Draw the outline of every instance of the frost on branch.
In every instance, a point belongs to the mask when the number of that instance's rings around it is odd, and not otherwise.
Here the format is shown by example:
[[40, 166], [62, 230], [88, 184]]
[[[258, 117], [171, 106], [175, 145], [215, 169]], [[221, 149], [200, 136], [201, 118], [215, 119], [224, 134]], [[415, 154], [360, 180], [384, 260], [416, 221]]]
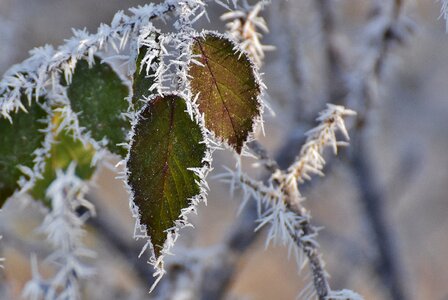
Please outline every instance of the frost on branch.
[[270, 45], [263, 45], [260, 40], [262, 39], [263, 33], [268, 33], [269, 29], [263, 17], [258, 15], [266, 5], [268, 1], [261, 1], [252, 6], [245, 2], [243, 4], [241, 8], [236, 5], [236, 9], [223, 14], [220, 19], [228, 22], [226, 26], [230, 35], [237, 41], [240, 43], [241, 48], [245, 50], [254, 61], [257, 66], [261, 66], [265, 56], [265, 51], [271, 51], [275, 49], [275, 47]]
[[[240, 154], [245, 152], [244, 143], [252, 138], [254, 127], [261, 118], [263, 107], [260, 97], [263, 88], [256, 65], [260, 65], [267, 47], [260, 43], [261, 32], [267, 32], [266, 23], [258, 15], [268, 1], [241, 8], [233, 1], [236, 10], [224, 16], [229, 22], [229, 30], [238, 44], [226, 36], [209, 32], [198, 33], [193, 27], [196, 21], [206, 15], [204, 0], [168, 0], [158, 5], [152, 4], [130, 10], [130, 17], [119, 11], [110, 25], [101, 25], [96, 34], [89, 34], [86, 30], [74, 31], [74, 37], [58, 48], [44, 47], [34, 51], [31, 58], [7, 72], [0, 85], [0, 110], [3, 120], [12, 119], [16, 112], [25, 109], [24, 103], [34, 104], [39, 98], [45, 97], [49, 110], [61, 115], [62, 121], [55, 132], [46, 130], [54, 143], [47, 143], [39, 158], [45, 157], [46, 169], [21, 168], [31, 176], [44, 175], [37, 183], [35, 198], [47, 198], [51, 203], [52, 211], [45, 219], [42, 230], [58, 250], [47, 260], [63, 265], [52, 280], [42, 279], [37, 270], [37, 260], [33, 260], [33, 279], [25, 289], [25, 296], [72, 298], [78, 297], [77, 281], [91, 274], [90, 269], [83, 267], [79, 257], [90, 253], [81, 247], [83, 217], [79, 218], [75, 212], [79, 206], [91, 206], [82, 199], [83, 188], [80, 180], [91, 178], [89, 161], [94, 165], [103, 150], [107, 149], [124, 157], [127, 151], [125, 178], [133, 195], [129, 205], [136, 220], [135, 237], [145, 239], [152, 254], [150, 262], [156, 269], [157, 281], [163, 273], [163, 257], [169, 254], [181, 228], [189, 225], [186, 215], [196, 211], [196, 204], [205, 200], [207, 184], [204, 179], [210, 169], [212, 143], [225, 142]], [[297, 257], [305, 253], [311, 265], [320, 267], [324, 284], [325, 276], [315, 240], [318, 231], [309, 224], [309, 214], [300, 204], [303, 199], [295, 185], [315, 174], [321, 174], [324, 163], [318, 143], [339, 145], [334, 136], [334, 129], [346, 129], [335, 114], [332, 122], [325, 114], [321, 118], [336, 126], [323, 126], [310, 133], [309, 140], [295, 164], [285, 172], [276, 172], [267, 185], [253, 180], [240, 172], [232, 180], [238, 180], [246, 192], [245, 200], [251, 195], [258, 199], [260, 217], [259, 228], [271, 224], [267, 244], [278, 241], [288, 246]], [[109, 66], [100, 63], [99, 55], [111, 48], [118, 53], [129, 43], [131, 55], [119, 55], [129, 66], [129, 75], [133, 77], [133, 93], [129, 96], [125, 85]], [[173, 25], [177, 32], [162, 34], [153, 27], [151, 20], [172, 11], [176, 18]], [[60, 161], [57, 153], [64, 147], [80, 151]], [[86, 175], [80, 175], [72, 160], [85, 170]], [[132, 134], [128, 135], [129, 119], [133, 122]]]
[[180, 4], [178, 0], [168, 0], [159, 4], [152, 3], [129, 9], [131, 15], [126, 15], [122, 10], [116, 13], [110, 25], [101, 24], [96, 33], [91, 34], [84, 30], [74, 30], [74, 36], [56, 49], [50, 46], [33, 49], [30, 53], [30, 57], [21, 63], [14, 66], [7, 71], [0, 82], [0, 114], [8, 119], [10, 113], [22, 108], [21, 94], [23, 91], [30, 102], [40, 96], [44, 96], [51, 85], [54, 77], [61, 72], [64, 78], [69, 80], [78, 60], [85, 58], [92, 63], [94, 54], [99, 51], [111, 48], [117, 52], [124, 49], [129, 40], [130, 36], [137, 33], [139, 29], [150, 24], [150, 20], [158, 17], [161, 18]]
[[295, 161], [285, 172], [279, 172], [273, 175], [273, 180], [279, 183], [282, 188], [288, 191], [291, 201], [290, 205], [296, 205], [303, 199], [298, 189], [297, 182], [302, 183], [306, 180], [310, 180], [312, 175], [324, 176], [323, 169], [325, 165], [325, 161], [323, 157], [323, 152], [326, 147], [331, 147], [336, 156], [338, 147], [349, 145], [344, 141], [338, 141], [336, 135], [337, 131], [341, 132], [346, 140], [349, 141], [349, 136], [345, 126], [344, 118], [348, 116], [352, 116], [356, 114], [355, 112], [342, 106], [328, 104], [327, 109], [321, 112], [317, 120], [320, 124], [306, 133], [307, 139]]
[[157, 76], [161, 66], [160, 61], [161, 50], [159, 37], [160, 33], [153, 28], [145, 28], [145, 32], [140, 35], [138, 39], [135, 51], [138, 51], [135, 66], [135, 71], [133, 72], [132, 99], [133, 110], [136, 112], [140, 110], [151, 96], [157, 93], [158, 83], [160, 76]]
[[[75, 164], [71, 164], [68, 168], [66, 172], [58, 171], [56, 179], [51, 184], [47, 190], [47, 196], [51, 201], [51, 210], [46, 216], [39, 230], [46, 235], [48, 240], [53, 246], [55, 250], [51, 255], [46, 258], [45, 262], [55, 266], [56, 271], [53, 277], [48, 279], [42, 278], [38, 270], [37, 260], [36, 256], [32, 257], [32, 279], [27, 284], [24, 289], [23, 294], [26, 299], [59, 299], [63, 300], [80, 299], [81, 297], [80, 281], [93, 275], [93, 269], [82, 262], [86, 258], [92, 258], [96, 255], [91, 251], [82, 245], [82, 239], [85, 233], [82, 227], [89, 214], [94, 214], [94, 208], [84, 197], [87, 190], [86, 185], [82, 179], [78, 178], [75, 174]], [[81, 207], [86, 208], [88, 212], [78, 217], [77, 210]]]
[[[268, 181], [267, 185], [262, 182], [252, 179], [238, 168], [236, 172], [230, 172], [221, 177], [232, 185], [237, 184], [244, 190], [244, 204], [251, 196], [257, 201], [259, 217], [257, 230], [269, 224], [266, 246], [272, 243], [280, 243], [288, 247], [289, 253], [294, 255], [301, 270], [308, 261], [312, 274], [312, 290], [304, 290], [305, 298], [313, 298], [316, 294], [320, 299], [329, 296], [332, 292], [327, 281], [328, 275], [324, 268], [324, 263], [318, 251], [319, 246], [316, 240], [319, 229], [310, 224], [311, 216], [302, 203], [305, 199], [300, 193], [298, 184], [310, 179], [315, 174], [323, 176], [323, 170], [325, 163], [323, 156], [324, 148], [331, 147], [336, 155], [339, 146], [347, 146], [346, 142], [337, 141], [336, 132], [340, 131], [348, 141], [349, 137], [344, 123], [344, 117], [355, 115], [354, 111], [339, 106], [328, 104], [327, 109], [322, 112], [318, 118], [319, 125], [308, 132], [307, 139], [294, 163], [285, 171], [276, 171]], [[348, 295], [347, 293], [339, 294], [333, 295]]]

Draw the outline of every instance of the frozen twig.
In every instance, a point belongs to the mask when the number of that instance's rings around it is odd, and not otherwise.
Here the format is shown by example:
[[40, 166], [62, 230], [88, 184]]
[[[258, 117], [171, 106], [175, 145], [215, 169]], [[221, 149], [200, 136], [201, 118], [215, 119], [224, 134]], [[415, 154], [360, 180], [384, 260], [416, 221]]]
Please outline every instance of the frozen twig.
[[256, 140], [255, 140], [246, 144], [247, 146], [256, 157], [258, 160], [257, 164], [259, 164], [263, 165], [266, 169], [272, 173], [276, 172], [280, 168], [278, 164], [274, 159], [270, 157], [267, 151], [261, 143]]
[[83, 30], [74, 30], [74, 36], [56, 49], [48, 45], [31, 51], [30, 57], [21, 63], [14, 66], [7, 71], [0, 82], [0, 114], [6, 118], [10, 118], [10, 113], [21, 109], [25, 109], [21, 101], [22, 93], [27, 96], [29, 102], [47, 93], [47, 89], [54, 81], [54, 76], [60, 72], [69, 82], [78, 59], [87, 58], [89, 62], [93, 63], [93, 56], [97, 51], [110, 47], [118, 52], [126, 45], [132, 33], [139, 32], [140, 28], [147, 25], [151, 20], [164, 17], [164, 15], [174, 10], [183, 1], [167, 0], [160, 4], [149, 4], [129, 9], [132, 15], [128, 16], [121, 11], [117, 12], [110, 25], [101, 24], [96, 34], [90, 34]]
[[261, 66], [265, 56], [265, 51], [271, 51], [275, 49], [275, 47], [268, 45], [264, 45], [260, 41], [264, 33], [268, 33], [269, 31], [267, 24], [263, 17], [258, 15], [270, 1], [261, 1], [252, 6], [245, 1], [241, 7], [237, 6], [235, 10], [231, 10], [221, 16], [221, 19], [228, 22], [226, 25], [231, 36], [240, 43], [242, 48], [247, 51], [257, 65]]
[[[46, 262], [57, 266], [58, 268], [54, 276], [50, 279], [43, 279], [39, 273], [38, 268], [37, 257], [34, 255], [31, 260], [32, 266], [32, 278], [26, 285], [23, 291], [24, 297], [28, 299], [46, 299], [76, 300], [81, 298], [79, 285], [81, 280], [89, 277], [94, 274], [93, 269], [82, 262], [82, 258], [92, 258], [96, 255], [91, 251], [82, 245], [82, 238], [85, 233], [82, 227], [88, 214], [94, 214], [94, 209], [92, 205], [83, 198], [86, 191], [86, 184], [79, 178], [75, 174], [75, 164], [71, 164], [65, 173], [58, 169], [56, 178], [49, 187], [46, 194], [51, 200], [52, 207], [50, 212], [45, 218], [39, 230], [46, 235], [48, 240], [53, 246], [55, 251], [46, 258]], [[75, 211], [80, 207], [85, 207], [90, 212], [79, 217]]]
[[279, 170], [274, 173], [268, 181], [269, 185], [265, 185], [261, 182], [252, 179], [237, 169], [237, 173], [231, 173], [223, 178], [231, 183], [239, 183], [245, 194], [245, 199], [251, 197], [256, 199], [259, 213], [259, 224], [258, 229], [270, 224], [266, 244], [279, 242], [289, 248], [290, 253], [294, 254], [300, 269], [305, 265], [304, 257], [298, 252], [301, 248], [310, 265], [313, 281], [314, 291], [311, 295], [315, 294], [320, 300], [327, 299], [332, 291], [327, 279], [328, 275], [325, 270], [316, 239], [318, 229], [309, 223], [311, 218], [309, 213], [302, 204], [304, 198], [299, 191], [298, 184], [310, 179], [313, 174], [322, 175], [325, 162], [322, 155], [325, 148], [331, 147], [336, 155], [339, 146], [346, 146], [345, 142], [338, 141], [335, 134], [339, 130], [348, 141], [348, 134], [344, 124], [344, 117], [354, 115], [355, 112], [340, 106], [328, 105], [327, 109], [322, 112], [318, 118], [319, 125], [307, 133], [308, 137], [295, 162], [284, 172]]
[[277, 182], [284, 194], [284, 200], [290, 210], [294, 212], [300, 221], [293, 225], [294, 230], [289, 229], [289, 233], [293, 238], [295, 243], [305, 254], [308, 259], [313, 277], [314, 288], [318, 299], [325, 299], [330, 294], [331, 290], [324, 267], [324, 265], [318, 250], [318, 245], [315, 239], [319, 230], [311, 225], [309, 213], [301, 204], [304, 199], [299, 190], [297, 182], [302, 183], [306, 180], [310, 180], [312, 175], [323, 175], [323, 168], [325, 164], [323, 157], [323, 152], [326, 147], [332, 148], [335, 155], [339, 146], [346, 146], [345, 142], [339, 142], [336, 137], [336, 131], [340, 131], [348, 141], [349, 137], [344, 122], [344, 117], [357, 114], [353, 111], [345, 108], [341, 106], [329, 105], [327, 109], [323, 111], [317, 119], [320, 123], [319, 125], [307, 133], [308, 137], [300, 152], [295, 162], [283, 173], [278, 172], [272, 175], [272, 181]]

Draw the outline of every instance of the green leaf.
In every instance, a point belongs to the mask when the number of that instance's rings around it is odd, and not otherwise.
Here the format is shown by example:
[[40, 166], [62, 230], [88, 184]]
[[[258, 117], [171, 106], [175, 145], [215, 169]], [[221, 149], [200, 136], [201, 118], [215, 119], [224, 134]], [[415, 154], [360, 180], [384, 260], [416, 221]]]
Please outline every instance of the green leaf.
[[174, 95], [167, 95], [163, 97], [159, 96], [147, 104], [140, 114], [134, 128], [134, 136], [127, 163], [128, 175], [128, 183], [134, 193], [134, 201], [139, 208], [141, 224], [146, 225], [157, 256], [158, 256], [166, 238], [166, 230], [174, 226], [174, 221], [179, 219], [182, 209], [188, 207], [189, 203], [188, 199], [200, 193], [199, 178], [190, 168], [198, 168], [204, 166], [202, 161], [206, 152], [206, 146], [203, 142], [203, 137], [200, 126], [185, 112], [186, 106], [184, 99]]
[[206, 127], [231, 146], [239, 153], [253, 128], [255, 119], [260, 115], [260, 106], [258, 99], [260, 92], [260, 87], [256, 79], [252, 65], [248, 57], [243, 53], [236, 53], [233, 43], [228, 39], [212, 34], [208, 34], [195, 38], [192, 48], [193, 55], [198, 55], [198, 59], [204, 66], [191, 63], [189, 73], [191, 77], [191, 87], [193, 94], [199, 94], [198, 103], [200, 112], [204, 114]]
[[90, 68], [86, 60], [78, 60], [72, 80], [67, 92], [70, 100], [73, 111], [80, 114], [78, 117], [80, 126], [84, 127], [90, 132], [93, 139], [100, 142], [104, 137], [109, 141], [107, 147], [111, 152], [122, 156], [126, 156], [126, 150], [117, 144], [126, 142], [126, 137], [127, 133], [130, 129], [130, 122], [124, 118], [121, 114], [127, 112], [128, 107], [128, 103], [125, 99], [129, 93], [128, 87], [122, 81], [112, 68], [107, 64], [102, 64], [100, 58], [94, 57], [95, 64]]
[[86, 180], [90, 179], [95, 171], [95, 167], [91, 166], [91, 164], [95, 151], [92, 145], [88, 144], [84, 146], [82, 142], [74, 138], [72, 133], [64, 129], [59, 132], [57, 132], [59, 125], [62, 121], [61, 113], [56, 113], [53, 117], [53, 128], [52, 132], [53, 136], [53, 143], [50, 150], [50, 155], [45, 161], [45, 167], [41, 178], [36, 181], [34, 186], [29, 192], [33, 197], [34, 199], [42, 201], [45, 205], [50, 206], [51, 204], [46, 197], [46, 191], [47, 189], [56, 177], [56, 169], [66, 170], [72, 162], [76, 163], [75, 174], [80, 178]]
[[147, 99], [154, 93], [149, 91], [150, 87], [155, 83], [155, 78], [154, 76], [155, 72], [151, 67], [149, 70], [147, 75], [147, 71], [146, 73], [147, 64], [152, 65], [157, 59], [152, 60], [154, 61], [146, 62], [142, 67], [142, 62], [148, 50], [147, 46], [140, 47], [138, 56], [136, 62], [136, 70], [133, 76], [133, 93], [132, 102], [134, 106], [135, 111], [139, 111], [143, 106], [144, 102], [139, 100], [144, 99], [144, 95]]
[[41, 148], [45, 138], [45, 133], [42, 131], [49, 126], [42, 121], [47, 118], [47, 112], [39, 106], [36, 102], [29, 106], [26, 97], [22, 97], [22, 101], [28, 112], [20, 111], [16, 113], [11, 113], [12, 124], [6, 119], [0, 117], [0, 208], [4, 204], [8, 197], [12, 195], [19, 186], [17, 182], [23, 173], [19, 170], [18, 165], [22, 165], [32, 169], [35, 165], [34, 160], [35, 156], [33, 153], [36, 149]]

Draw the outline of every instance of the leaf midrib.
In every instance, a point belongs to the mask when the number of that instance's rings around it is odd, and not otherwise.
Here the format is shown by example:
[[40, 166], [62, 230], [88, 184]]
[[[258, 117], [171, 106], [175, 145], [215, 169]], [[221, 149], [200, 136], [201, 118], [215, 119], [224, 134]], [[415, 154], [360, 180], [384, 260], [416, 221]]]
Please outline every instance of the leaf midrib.
[[[168, 189], [167, 184], [167, 175], [170, 168], [168, 161], [172, 151], [172, 140], [171, 142], [173, 127], [174, 129], [174, 116], [175, 108], [176, 104], [174, 100], [170, 99], [169, 108], [170, 109], [169, 128], [167, 136], [168, 142], [167, 149], [165, 153], [165, 158], [164, 160], [165, 164], [162, 170], [163, 195], [166, 195], [166, 190]], [[168, 202], [167, 204], [170, 211], [171, 217], [171, 219], [176, 219], [177, 217], [173, 211], [168, 199], [167, 198]], [[160, 214], [160, 218], [163, 219], [163, 209], [161, 209]]]
[[215, 85], [219, 95], [222, 103], [227, 113], [229, 119], [232, 126], [232, 128], [235, 134], [237, 134], [237, 132], [232, 118], [229, 110], [224, 100], [219, 87], [215, 76], [210, 66], [208, 61], [208, 57], [202, 47], [201, 42], [197, 39], [195, 39], [199, 46], [201, 52], [204, 57], [207, 68], [208, 68], [212, 78], [213, 84]]

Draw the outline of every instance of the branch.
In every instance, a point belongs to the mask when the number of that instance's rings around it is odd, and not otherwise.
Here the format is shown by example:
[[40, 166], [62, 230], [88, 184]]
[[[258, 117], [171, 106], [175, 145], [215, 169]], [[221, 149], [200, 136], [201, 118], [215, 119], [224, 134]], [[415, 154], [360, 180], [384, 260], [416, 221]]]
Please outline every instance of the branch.
[[[259, 238], [263, 231], [261, 230], [255, 231], [258, 217], [257, 204], [254, 199], [250, 199], [243, 208], [240, 214], [229, 230], [225, 238], [221, 243], [223, 248], [218, 257], [210, 264], [206, 265], [203, 271], [203, 280], [199, 289], [199, 293], [198, 298], [202, 300], [216, 300], [224, 298], [238, 268], [239, 263], [243, 255], [248, 249]], [[288, 165], [292, 163], [297, 153], [292, 149], [297, 149], [303, 141], [303, 136], [291, 135], [291, 136], [276, 155], [275, 161], [279, 161], [284, 165]]]
[[176, 0], [168, 0], [158, 5], [150, 4], [141, 7], [128, 9], [134, 14], [127, 17], [121, 10], [115, 15], [110, 26], [103, 24], [100, 26], [96, 34], [89, 34], [85, 31], [74, 31], [74, 37], [68, 40], [56, 50], [49, 46], [35, 49], [31, 51], [32, 56], [21, 63], [14, 66], [7, 71], [0, 82], [0, 113], [6, 118], [10, 118], [9, 113], [21, 109], [26, 111], [21, 101], [22, 92], [27, 95], [29, 101], [32, 101], [33, 95], [37, 100], [40, 95], [46, 94], [45, 87], [54, 77], [54, 72], [61, 71], [65, 74], [66, 78], [70, 77], [78, 59], [83, 57], [87, 57], [92, 61], [94, 53], [103, 48], [109, 43], [118, 52], [119, 48], [123, 48], [127, 41], [132, 31], [137, 30], [142, 26], [148, 24], [150, 20], [163, 17], [166, 14], [174, 10], [180, 3]]
[[[242, 173], [231, 174], [227, 177], [232, 184], [239, 182], [247, 200], [251, 196], [257, 200], [251, 203], [258, 203], [243, 212], [249, 216], [243, 215], [243, 220], [257, 221], [261, 224], [254, 230], [261, 228], [267, 224], [271, 224], [267, 239], [267, 244], [279, 238], [284, 245], [297, 248], [293, 251], [298, 258], [298, 265], [303, 265], [298, 249], [302, 249], [310, 264], [313, 280], [314, 289], [319, 299], [323, 300], [332, 294], [322, 260], [318, 250], [318, 244], [315, 240], [318, 229], [311, 225], [309, 213], [301, 204], [304, 199], [297, 188], [297, 183], [309, 179], [311, 174], [322, 174], [324, 163], [322, 154], [325, 147], [330, 146], [336, 151], [340, 143], [336, 139], [335, 131], [339, 130], [346, 134], [343, 117], [355, 113], [342, 107], [329, 105], [319, 118], [320, 124], [314, 129], [309, 131], [307, 140], [295, 162], [284, 172], [277, 170], [270, 178], [267, 186], [261, 182], [254, 180]], [[219, 299], [225, 292], [224, 288], [229, 282], [239, 256], [255, 238], [243, 236], [247, 242], [242, 244], [231, 242], [241, 240], [241, 229], [243, 225], [238, 222], [237, 227], [225, 244], [227, 251], [223, 251], [223, 256], [228, 250], [229, 254], [219, 260], [207, 269], [204, 278], [213, 278], [215, 283], [211, 288], [206, 279], [203, 285], [202, 299]], [[221, 284], [217, 286], [215, 276], [219, 275]], [[258, 215], [254, 210], [259, 209]], [[259, 210], [264, 207], [264, 212]]]
[[82, 228], [85, 221], [85, 215], [78, 217], [76, 212], [76, 208], [83, 206], [91, 210], [91, 214], [95, 214], [93, 208], [84, 198], [87, 187], [83, 180], [75, 176], [75, 164], [71, 164], [65, 172], [58, 170], [56, 178], [52, 182], [46, 191], [46, 195], [51, 201], [51, 209], [50, 213], [46, 215], [39, 230], [46, 234], [48, 240], [52, 245], [55, 251], [46, 258], [46, 262], [56, 266], [56, 271], [54, 276], [49, 279], [43, 279], [38, 270], [36, 255], [32, 256], [32, 279], [28, 281], [23, 290], [23, 297], [29, 299], [36, 299], [40, 297], [51, 299], [59, 297], [63, 298], [78, 299], [80, 296], [80, 285], [82, 280], [91, 277], [94, 273], [93, 268], [82, 261], [87, 258], [92, 258], [96, 255], [92, 251], [84, 247], [82, 241], [85, 232]]
[[375, 271], [382, 280], [392, 299], [407, 299], [405, 291], [402, 287], [400, 261], [394, 241], [394, 235], [391, 231], [387, 220], [384, 203], [385, 196], [378, 185], [370, 160], [367, 156], [365, 142], [358, 144], [350, 162], [360, 191], [360, 200], [363, 204], [366, 215], [368, 219], [378, 253], [376, 260]]
[[[268, 45], [263, 45], [260, 40], [262, 39], [264, 33], [269, 32], [266, 22], [263, 17], [259, 16], [258, 15], [270, 1], [261, 1], [252, 6], [245, 2], [243, 2], [242, 7], [238, 7], [234, 10], [231, 10], [221, 16], [221, 20], [227, 21], [226, 26], [230, 35], [239, 42], [241, 47], [248, 52], [256, 65], [261, 66], [265, 57], [265, 51], [271, 51], [275, 49], [275, 47]], [[237, 6], [236, 2], [235, 0], [235, 5]]]
[[[296, 228], [295, 232], [291, 232], [291, 235], [299, 248], [303, 249], [304, 252], [308, 259], [310, 266], [313, 278], [313, 282], [315, 291], [319, 300], [326, 300], [331, 293], [331, 289], [327, 278], [328, 274], [326, 273], [321, 255], [319, 253], [317, 245], [313, 241], [305, 240], [304, 242], [303, 236], [317, 236], [318, 231], [315, 227], [311, 225], [309, 218], [305, 218], [307, 219], [301, 224], [300, 228]], [[299, 212], [295, 212], [295, 213], [299, 215]]]
[[247, 144], [248, 147], [253, 153], [257, 158], [260, 164], [261, 163], [270, 173], [274, 173], [280, 169], [280, 168], [276, 160], [272, 159], [269, 155], [268, 152], [261, 143], [256, 140], [255, 140], [248, 143]]
[[396, 43], [401, 43], [407, 38], [406, 34], [410, 32], [410, 27], [400, 19], [403, 4], [402, 0], [393, 0], [389, 9], [380, 1], [374, 11], [372, 19], [367, 29], [368, 40], [365, 47], [369, 49], [358, 67], [358, 73], [352, 75], [361, 80], [353, 80], [354, 84], [350, 86], [350, 92], [345, 101], [357, 103], [358, 117], [356, 123], [357, 131], [354, 136], [353, 146], [349, 162], [358, 184], [360, 192], [360, 200], [363, 204], [367, 219], [373, 234], [373, 238], [376, 242], [378, 254], [378, 264], [376, 270], [392, 299], [406, 299], [406, 293], [402, 286], [400, 261], [394, 242], [393, 234], [389, 229], [383, 205], [385, 197], [378, 184], [368, 153], [367, 139], [365, 129], [370, 120], [370, 108], [375, 98], [375, 88], [380, 78], [391, 47]]

